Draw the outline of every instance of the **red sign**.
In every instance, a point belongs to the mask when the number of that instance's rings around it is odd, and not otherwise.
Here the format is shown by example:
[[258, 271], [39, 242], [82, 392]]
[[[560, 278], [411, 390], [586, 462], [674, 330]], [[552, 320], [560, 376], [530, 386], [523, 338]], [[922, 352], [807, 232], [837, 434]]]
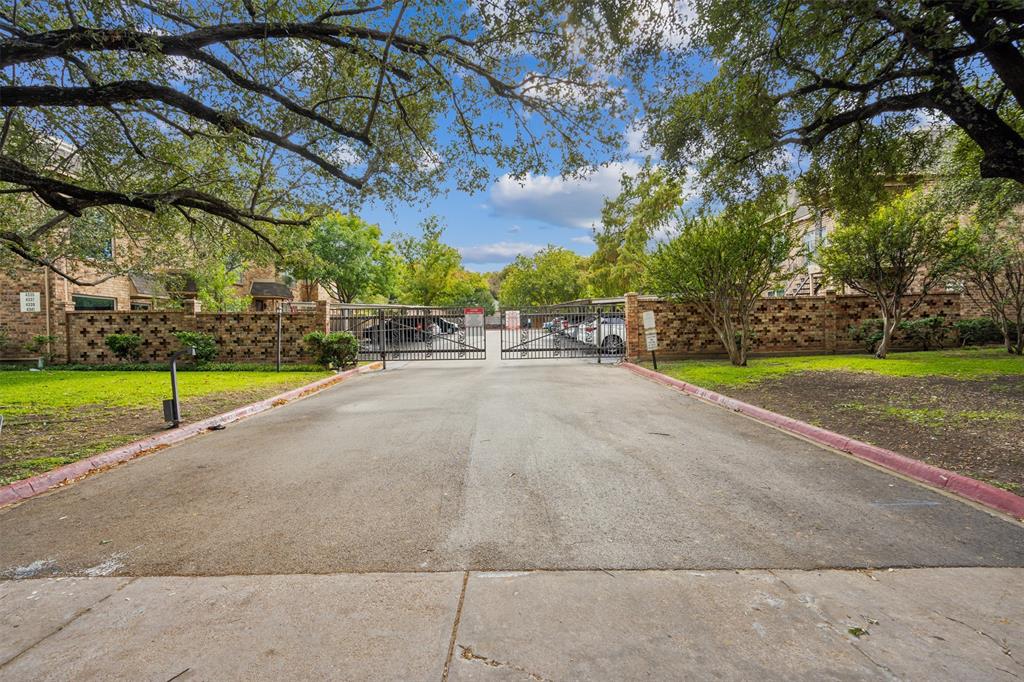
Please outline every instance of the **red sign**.
[[474, 308], [464, 308], [464, 314], [479, 314], [481, 315], [485, 313], [484, 308], [480, 307]]

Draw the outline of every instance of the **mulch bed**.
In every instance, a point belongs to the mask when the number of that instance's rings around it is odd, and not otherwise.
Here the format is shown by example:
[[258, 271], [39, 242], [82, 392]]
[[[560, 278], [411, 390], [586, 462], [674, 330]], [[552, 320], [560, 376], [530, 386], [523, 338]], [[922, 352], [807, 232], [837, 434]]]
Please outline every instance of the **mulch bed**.
[[841, 433], [959, 473], [992, 483], [1024, 496], [1024, 376], [995, 377], [982, 380], [960, 380], [942, 377], [904, 378], [862, 373], [834, 372], [803, 372], [746, 386], [728, 387], [719, 391], [743, 401]]

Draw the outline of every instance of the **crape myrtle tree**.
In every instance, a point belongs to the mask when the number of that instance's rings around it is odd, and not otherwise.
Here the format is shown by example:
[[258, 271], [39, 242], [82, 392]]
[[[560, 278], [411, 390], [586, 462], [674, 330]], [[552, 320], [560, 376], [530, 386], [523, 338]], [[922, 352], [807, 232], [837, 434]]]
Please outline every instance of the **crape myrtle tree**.
[[960, 131], [952, 131], [932, 194], [937, 207], [963, 222], [962, 230], [966, 239], [965, 250], [958, 274], [968, 296], [989, 309], [992, 318], [1001, 329], [1007, 351], [1019, 355], [1024, 351], [1024, 212], [1024, 186], [1011, 180], [981, 178], [976, 160], [982, 151]]
[[817, 253], [817, 259], [826, 278], [834, 285], [847, 287], [873, 299], [879, 307], [882, 323], [882, 337], [875, 349], [876, 358], [886, 358], [893, 332], [908, 314], [920, 306], [928, 292], [938, 285], [949, 281], [962, 261], [965, 243], [963, 234], [958, 231], [955, 219], [937, 208], [929, 198], [919, 191], [907, 193], [879, 206], [867, 216], [839, 217], [838, 225]]
[[1018, 114], [1024, 101], [1024, 57], [1019, 46], [1024, 34], [1024, 4], [1017, 0], [811, 0], [800, 2], [752, 2], [748, 0], [694, 0], [683, 48], [668, 75], [678, 83], [647, 91], [652, 111], [648, 142], [663, 148], [665, 160], [697, 172], [709, 196], [751, 193], [763, 175], [797, 170], [794, 157], [802, 157], [807, 194], [820, 196], [824, 188], [829, 202], [848, 211], [859, 206], [866, 212], [884, 196], [884, 182], [895, 175], [921, 170], [936, 154], [939, 142], [927, 124], [934, 119], [955, 125], [977, 146], [976, 168], [981, 178], [1003, 178], [1024, 184], [1024, 135]]
[[751, 314], [757, 302], [781, 280], [794, 274], [801, 233], [781, 201], [770, 195], [763, 195], [757, 199], [728, 205], [718, 213], [703, 212], [683, 217], [669, 240], [658, 245], [648, 261], [648, 280], [653, 292], [670, 299], [694, 305], [717, 333], [733, 365], [745, 366], [752, 341]]
[[450, 173], [462, 189], [480, 189], [494, 172], [488, 158], [518, 177], [556, 165], [565, 172], [586, 168], [590, 157], [618, 139], [616, 118], [626, 104], [614, 75], [621, 60], [642, 48], [620, 38], [635, 34], [642, 23], [650, 35], [673, 19], [656, 0], [607, 3], [555, 0], [527, 3], [474, 0], [453, 3], [226, 0], [182, 2], [167, 0], [10, 0], [0, 11], [0, 251], [60, 272], [60, 257], [79, 255], [65, 236], [70, 226], [93, 215], [130, 244], [133, 258], [157, 250], [152, 262], [164, 262], [190, 246], [214, 240], [227, 241], [230, 252], [246, 248], [272, 252], [291, 226], [307, 223], [309, 206], [352, 207], [367, 196], [390, 202], [424, 198]]
[[306, 241], [292, 252], [290, 273], [296, 277], [323, 286], [331, 297], [342, 303], [350, 303], [373, 296], [389, 299], [394, 292], [396, 284], [397, 266], [393, 245], [382, 241], [380, 228], [354, 215], [332, 213], [315, 219], [309, 229]]

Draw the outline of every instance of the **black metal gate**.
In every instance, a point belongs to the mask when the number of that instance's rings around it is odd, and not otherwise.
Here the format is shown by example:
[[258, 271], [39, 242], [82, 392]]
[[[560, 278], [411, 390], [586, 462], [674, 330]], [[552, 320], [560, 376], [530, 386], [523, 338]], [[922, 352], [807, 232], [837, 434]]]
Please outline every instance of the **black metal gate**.
[[359, 360], [470, 360], [486, 358], [486, 341], [483, 315], [462, 308], [442, 307], [372, 306], [341, 306], [333, 309], [330, 318], [330, 331], [345, 331], [353, 334], [360, 343]]
[[501, 332], [501, 359], [588, 358], [619, 360], [625, 353], [626, 328], [623, 305], [589, 305], [564, 305], [522, 310], [504, 310]]

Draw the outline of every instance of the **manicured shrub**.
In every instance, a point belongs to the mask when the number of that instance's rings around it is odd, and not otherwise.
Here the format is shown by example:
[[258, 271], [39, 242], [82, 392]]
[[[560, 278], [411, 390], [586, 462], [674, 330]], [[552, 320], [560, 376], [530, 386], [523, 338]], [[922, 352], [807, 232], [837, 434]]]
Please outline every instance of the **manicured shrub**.
[[45, 365], [51, 364], [53, 356], [53, 345], [57, 343], [60, 339], [55, 335], [35, 335], [28, 344], [25, 345], [25, 349], [31, 353], [38, 354], [43, 357]]
[[961, 346], [1001, 343], [1005, 340], [997, 321], [987, 317], [964, 319], [956, 321], [953, 325], [957, 333]]
[[918, 344], [922, 350], [926, 351], [939, 345], [948, 328], [945, 318], [940, 316], [932, 316], [913, 320], [904, 320], [898, 325], [898, 329], [902, 331], [908, 339]]
[[142, 339], [139, 335], [128, 333], [116, 333], [105, 336], [105, 344], [118, 359], [122, 361], [138, 361]]
[[871, 318], [849, 327], [849, 334], [851, 339], [862, 344], [868, 353], [874, 353], [876, 348], [883, 338], [883, 321], [878, 318]]
[[327, 333], [316, 331], [304, 336], [303, 340], [307, 348], [316, 358], [318, 363], [327, 368], [344, 368], [356, 365], [359, 348], [358, 340], [349, 332], [337, 332]]
[[196, 351], [195, 359], [197, 363], [202, 364], [210, 362], [214, 360], [218, 351], [214, 337], [209, 334], [201, 332], [180, 331], [173, 334], [183, 347], [193, 346]]

